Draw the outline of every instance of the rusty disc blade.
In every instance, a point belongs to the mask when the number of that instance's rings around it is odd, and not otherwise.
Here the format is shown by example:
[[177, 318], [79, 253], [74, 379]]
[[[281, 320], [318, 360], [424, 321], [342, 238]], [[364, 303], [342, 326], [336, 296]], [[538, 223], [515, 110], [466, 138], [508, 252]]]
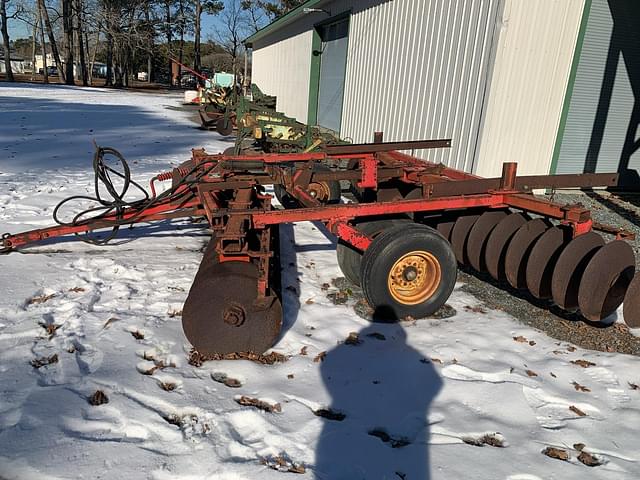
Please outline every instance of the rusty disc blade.
[[564, 226], [557, 226], [551, 228], [541, 235], [535, 243], [528, 260], [525, 275], [527, 288], [534, 297], [541, 299], [547, 299], [552, 297], [552, 292], [551, 281], [555, 265], [564, 247], [571, 241], [572, 235], [572, 229]]
[[488, 271], [495, 280], [502, 280], [506, 279], [504, 267], [506, 253], [509, 243], [518, 229], [528, 221], [529, 217], [522, 213], [512, 213], [500, 221], [490, 233], [485, 249], [485, 264]]
[[447, 218], [439, 222], [436, 226], [437, 231], [448, 241], [452, 240], [451, 239], [451, 233], [456, 222], [455, 219], [451, 219]]
[[233, 131], [233, 127], [232, 123], [230, 119], [224, 117], [220, 117], [216, 122], [216, 130], [220, 135], [225, 136], [230, 136]]
[[282, 322], [282, 308], [278, 297], [271, 297], [266, 301], [257, 302], [257, 290], [258, 270], [254, 264], [243, 262], [226, 262], [222, 263], [209, 263], [200, 267], [183, 308], [182, 322], [185, 335], [194, 347], [202, 354], [223, 354], [239, 352], [247, 352], [262, 353], [273, 346], [278, 337]]
[[466, 255], [466, 248], [468, 236], [474, 224], [481, 215], [465, 215], [458, 218], [455, 223], [451, 232], [450, 241], [453, 250], [457, 260], [461, 264], [468, 264], [468, 259]]
[[635, 275], [628, 288], [624, 298], [623, 310], [624, 320], [627, 325], [632, 328], [640, 328], [640, 275]]
[[528, 260], [535, 243], [540, 237], [550, 226], [549, 221], [539, 218], [529, 221], [520, 227], [513, 237], [508, 246], [505, 258], [505, 271], [507, 280], [512, 287], [519, 289], [523, 289], [527, 287], [526, 280], [526, 269]]
[[586, 318], [593, 321], [600, 321], [613, 313], [622, 304], [626, 292], [635, 272], [635, 259], [633, 251], [629, 244], [621, 240], [615, 240], [600, 248], [590, 260], [581, 279], [578, 296], [578, 302], [582, 315]]
[[571, 311], [578, 309], [578, 292], [583, 273], [591, 259], [598, 249], [602, 247], [605, 243], [603, 238], [598, 234], [594, 232], [588, 232], [577, 237], [569, 242], [569, 243], [562, 251], [557, 261], [553, 271], [551, 283], [552, 297], [555, 303], [564, 310]]
[[382, 202], [402, 200], [403, 198], [402, 194], [398, 188], [391, 187], [389, 188], [380, 188], [377, 193], [377, 201]]
[[486, 271], [485, 253], [488, 239], [491, 233], [498, 223], [509, 214], [505, 211], [500, 210], [498, 211], [490, 211], [483, 213], [473, 226], [469, 234], [466, 247], [466, 252], [470, 265], [476, 270], [481, 272]]

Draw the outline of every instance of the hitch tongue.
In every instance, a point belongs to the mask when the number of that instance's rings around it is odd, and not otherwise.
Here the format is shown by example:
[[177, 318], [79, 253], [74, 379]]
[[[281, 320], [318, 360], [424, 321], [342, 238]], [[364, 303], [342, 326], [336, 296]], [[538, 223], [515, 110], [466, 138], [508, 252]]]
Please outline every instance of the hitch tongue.
[[11, 234], [7, 233], [6, 233], [2, 235], [2, 242], [3, 248], [0, 248], [0, 255], [10, 253], [13, 249], [13, 245], [11, 241], [9, 240], [12, 236]]

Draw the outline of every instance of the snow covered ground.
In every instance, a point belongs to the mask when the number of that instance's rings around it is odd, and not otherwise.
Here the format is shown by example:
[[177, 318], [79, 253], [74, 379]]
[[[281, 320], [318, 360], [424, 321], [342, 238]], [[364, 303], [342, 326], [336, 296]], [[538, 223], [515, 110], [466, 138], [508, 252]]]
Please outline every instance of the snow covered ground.
[[[639, 478], [640, 358], [581, 350], [525, 327], [504, 313], [490, 310], [457, 287], [448, 304], [457, 312], [447, 318], [396, 324], [372, 324], [355, 314], [352, 302], [336, 306], [326, 296], [335, 291], [331, 281], [339, 277], [332, 240], [310, 222], [282, 228], [284, 307], [284, 332], [274, 350], [290, 357], [288, 361], [270, 366], [242, 361], [208, 362], [198, 368], [187, 363], [189, 346], [181, 331], [180, 312], [208, 236], [199, 224], [175, 222], [123, 231], [126, 243], [102, 248], [68, 240], [0, 257], [0, 473], [1, 479], [152, 479], [156, 480], [317, 478], [322, 479], [626, 479]], [[91, 141], [120, 149], [130, 161], [135, 177], [146, 182], [153, 174], [187, 159], [193, 146], [220, 152], [228, 143], [213, 133], [196, 130], [187, 113], [166, 108], [179, 106], [180, 96], [0, 83], [0, 234], [51, 224], [52, 207], [65, 196], [92, 191]], [[237, 403], [240, 395], [281, 406], [271, 413]], [[110, 402], [96, 407], [87, 401], [99, 389]], [[547, 447], [557, 447], [565, 461], [543, 455]], [[585, 466], [581, 461], [595, 460], [600, 466]], [[33, 361], [53, 362], [35, 369]], [[355, 331], [359, 341], [344, 341]]]

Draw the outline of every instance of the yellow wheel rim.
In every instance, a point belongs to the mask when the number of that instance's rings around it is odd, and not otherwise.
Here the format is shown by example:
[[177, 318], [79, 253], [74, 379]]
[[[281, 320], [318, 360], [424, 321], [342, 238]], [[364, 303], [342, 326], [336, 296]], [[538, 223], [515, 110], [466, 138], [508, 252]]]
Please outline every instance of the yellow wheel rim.
[[441, 269], [440, 264], [434, 255], [426, 251], [413, 251], [406, 254], [397, 260], [389, 272], [388, 277], [388, 289], [392, 296], [397, 302], [407, 305], [415, 305], [423, 302], [430, 298], [435, 292], [440, 284], [441, 278]]

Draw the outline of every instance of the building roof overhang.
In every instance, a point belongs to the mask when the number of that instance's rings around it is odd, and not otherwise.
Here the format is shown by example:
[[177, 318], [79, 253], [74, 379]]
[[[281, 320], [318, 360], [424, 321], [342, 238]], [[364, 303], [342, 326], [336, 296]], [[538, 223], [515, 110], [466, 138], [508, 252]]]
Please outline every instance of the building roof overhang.
[[252, 48], [253, 43], [288, 25], [307, 13], [305, 10], [316, 6], [326, 1], [327, 0], [308, 0], [294, 9], [278, 18], [255, 33], [244, 40], [243, 43], [247, 48]]

